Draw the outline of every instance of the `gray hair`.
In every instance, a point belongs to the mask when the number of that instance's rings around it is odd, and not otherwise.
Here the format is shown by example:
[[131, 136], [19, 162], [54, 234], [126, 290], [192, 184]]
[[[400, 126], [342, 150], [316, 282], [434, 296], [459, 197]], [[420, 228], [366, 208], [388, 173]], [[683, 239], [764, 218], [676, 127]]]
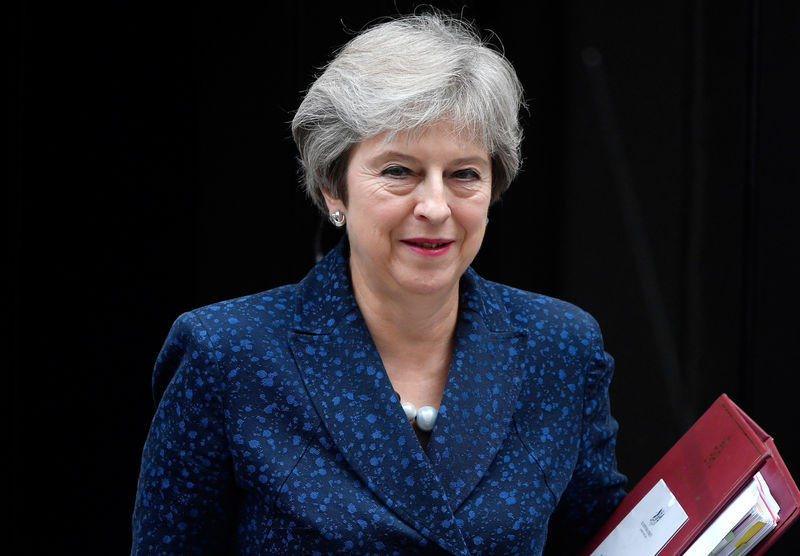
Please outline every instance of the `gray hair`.
[[512, 66], [502, 54], [488, 46], [469, 23], [437, 13], [403, 16], [375, 25], [350, 40], [336, 55], [308, 90], [292, 121], [292, 134], [299, 150], [303, 181], [306, 192], [323, 212], [327, 211], [321, 190], [326, 187], [332, 196], [346, 201], [346, 172], [349, 153], [355, 144], [385, 131], [390, 137], [399, 132], [422, 129], [443, 119], [451, 121], [459, 133], [467, 133], [486, 149], [492, 160], [492, 203], [509, 187], [520, 166], [520, 146], [522, 135], [518, 112], [523, 105], [522, 87]]

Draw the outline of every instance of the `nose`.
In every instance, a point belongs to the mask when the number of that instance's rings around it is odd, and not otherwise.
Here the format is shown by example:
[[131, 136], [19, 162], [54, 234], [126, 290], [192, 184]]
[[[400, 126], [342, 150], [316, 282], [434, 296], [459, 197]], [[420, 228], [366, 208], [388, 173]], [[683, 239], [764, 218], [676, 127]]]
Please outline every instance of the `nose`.
[[423, 182], [419, 184], [416, 190], [418, 196], [414, 212], [415, 217], [428, 221], [433, 224], [440, 224], [447, 220], [451, 215], [446, 186], [441, 176], [426, 176]]

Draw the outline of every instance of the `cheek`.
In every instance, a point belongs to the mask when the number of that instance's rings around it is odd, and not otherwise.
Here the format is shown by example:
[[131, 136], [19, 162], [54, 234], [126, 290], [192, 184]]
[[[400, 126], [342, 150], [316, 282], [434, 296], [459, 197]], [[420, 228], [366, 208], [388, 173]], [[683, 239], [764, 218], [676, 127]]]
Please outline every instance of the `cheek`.
[[394, 197], [373, 202], [361, 204], [358, 208], [358, 218], [363, 223], [364, 227], [368, 227], [373, 230], [381, 230], [385, 231], [399, 225], [412, 211], [411, 206], [408, 200], [400, 197]]
[[358, 243], [365, 251], [383, 251], [392, 240], [393, 231], [401, 227], [403, 220], [404, 210], [400, 203], [384, 202], [378, 203], [361, 204], [357, 206], [351, 204], [350, 211], [350, 219], [348, 223], [348, 233], [351, 243]]
[[459, 208], [458, 213], [458, 218], [465, 230], [471, 233], [482, 233], [487, 221], [488, 213], [488, 202], [484, 203], [480, 203], [470, 204]]

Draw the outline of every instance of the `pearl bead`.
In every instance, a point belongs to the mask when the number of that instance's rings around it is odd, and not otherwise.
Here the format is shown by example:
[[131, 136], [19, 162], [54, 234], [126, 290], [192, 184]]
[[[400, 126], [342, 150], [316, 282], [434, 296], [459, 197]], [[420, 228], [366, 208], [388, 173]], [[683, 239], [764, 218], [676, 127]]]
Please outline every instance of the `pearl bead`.
[[407, 402], [401, 402], [402, 407], [408, 420], [410, 421], [414, 420], [417, 415], [417, 408], [413, 403], [405, 401]]
[[423, 406], [416, 411], [416, 423], [419, 429], [427, 432], [433, 429], [438, 416], [438, 411], [433, 406]]
[[[401, 401], [401, 405], [407, 418], [411, 422], [415, 422], [417, 427], [424, 432], [429, 432], [434, 428], [438, 415], [438, 410], [431, 406], [424, 406], [418, 409], [413, 403], [406, 401]], [[401, 396], [395, 390], [395, 394], [399, 400]]]

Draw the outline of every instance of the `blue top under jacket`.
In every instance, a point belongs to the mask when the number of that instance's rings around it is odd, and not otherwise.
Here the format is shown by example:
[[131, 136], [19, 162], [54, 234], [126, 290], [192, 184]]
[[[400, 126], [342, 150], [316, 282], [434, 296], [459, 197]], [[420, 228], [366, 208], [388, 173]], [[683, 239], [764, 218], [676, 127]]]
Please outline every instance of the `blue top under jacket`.
[[133, 521], [133, 554], [502, 554], [541, 554], [550, 522], [558, 520], [574, 539], [585, 539], [622, 499], [625, 478], [616, 469], [614, 449], [617, 425], [609, 413], [608, 387], [614, 362], [604, 351], [598, 325], [587, 313], [565, 302], [486, 281], [469, 268], [461, 279], [459, 316], [450, 368], [437, 422], [426, 450], [422, 449], [394, 393], [352, 293], [347, 270], [347, 242], [341, 242], [299, 283], [205, 307], [182, 315], [174, 325], [157, 360], [153, 380], [157, 408], [144, 449]]

